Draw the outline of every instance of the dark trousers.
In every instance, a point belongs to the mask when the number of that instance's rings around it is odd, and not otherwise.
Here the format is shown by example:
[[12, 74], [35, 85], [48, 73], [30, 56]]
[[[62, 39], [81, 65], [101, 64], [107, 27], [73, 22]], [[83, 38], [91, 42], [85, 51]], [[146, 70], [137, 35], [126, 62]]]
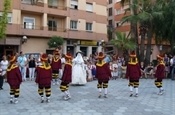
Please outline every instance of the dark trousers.
[[0, 88], [4, 87], [3, 86], [3, 81], [4, 83], [3, 79], [4, 80], [3, 76], [0, 76]]

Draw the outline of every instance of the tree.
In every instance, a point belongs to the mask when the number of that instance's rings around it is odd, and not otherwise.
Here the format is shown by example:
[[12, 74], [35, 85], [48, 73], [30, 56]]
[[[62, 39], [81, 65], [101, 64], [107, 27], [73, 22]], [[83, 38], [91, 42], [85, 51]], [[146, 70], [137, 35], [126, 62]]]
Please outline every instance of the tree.
[[11, 7], [11, 0], [4, 0], [3, 6], [4, 6], [2, 14], [2, 17], [0, 17], [0, 39], [6, 38], [5, 37], [6, 29], [8, 21], [7, 16], [8, 18], [8, 12]]
[[124, 57], [127, 61], [128, 57], [128, 51], [130, 50], [134, 50], [136, 48], [136, 44], [135, 43], [132, 39], [128, 39], [125, 33], [120, 32], [116, 32], [116, 37], [110, 41], [111, 43], [112, 44], [119, 49], [121, 49], [123, 52]]
[[[138, 4], [137, 6], [138, 2], [138, 0], [121, 0], [121, 2], [120, 3], [124, 6], [125, 3], [129, 3], [129, 7], [130, 6], [128, 10], [127, 8], [127, 12], [129, 10], [131, 12], [131, 16], [136, 16], [137, 15], [138, 7], [137, 9]], [[137, 22], [131, 21], [130, 22], [130, 27], [131, 39], [135, 39], [134, 40], [136, 44], [136, 46], [138, 46], [138, 30], [137, 26], [138, 28]], [[139, 47], [137, 47], [136, 48], [137, 57], [139, 58], [138, 54], [139, 56]]]
[[164, 1], [166, 0], [160, 0], [162, 9], [163, 9], [163, 18], [160, 19], [162, 20], [156, 21], [155, 19], [154, 23], [156, 27], [155, 30], [156, 41], [159, 43], [161, 43], [163, 41], [167, 41], [169, 42], [171, 47], [171, 51], [173, 52], [175, 44], [175, 31], [174, 33], [175, 29], [175, 14], [174, 10], [175, 6], [175, 0], [170, 0]]
[[[141, 42], [140, 49], [140, 54], [138, 51], [137, 53], [139, 61], [144, 61], [146, 65], [150, 63], [151, 47], [151, 42], [153, 37], [154, 31], [153, 31], [155, 27], [153, 22], [155, 18], [158, 19], [160, 19], [162, 15], [162, 13], [160, 7], [157, 7], [159, 6], [159, 1], [157, 4], [156, 2], [152, 2], [152, 0], [142, 0], [139, 2], [133, 2], [133, 4], [129, 6], [137, 9], [137, 11], [135, 15], [132, 15], [123, 17], [122, 22], [123, 23], [127, 21], [128, 21], [134, 24], [138, 24], [140, 27]], [[147, 32], [147, 39], [146, 56], [144, 56], [145, 46], [145, 36]], [[137, 40], [136, 43], [138, 43]], [[156, 5], [158, 4], [158, 6]], [[138, 46], [138, 44], [136, 45]], [[138, 48], [140, 47], [136, 47]]]
[[54, 36], [52, 37], [51, 38], [48, 42], [49, 48], [56, 48], [61, 46], [62, 44], [63, 46], [64, 40], [62, 37], [58, 36]]

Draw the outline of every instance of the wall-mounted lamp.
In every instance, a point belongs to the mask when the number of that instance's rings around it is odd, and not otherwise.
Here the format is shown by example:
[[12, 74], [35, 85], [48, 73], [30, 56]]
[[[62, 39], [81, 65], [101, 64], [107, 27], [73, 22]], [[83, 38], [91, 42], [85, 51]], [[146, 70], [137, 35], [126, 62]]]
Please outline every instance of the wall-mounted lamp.
[[23, 36], [22, 39], [22, 44], [28, 41], [26, 40], [28, 39], [27, 36]]

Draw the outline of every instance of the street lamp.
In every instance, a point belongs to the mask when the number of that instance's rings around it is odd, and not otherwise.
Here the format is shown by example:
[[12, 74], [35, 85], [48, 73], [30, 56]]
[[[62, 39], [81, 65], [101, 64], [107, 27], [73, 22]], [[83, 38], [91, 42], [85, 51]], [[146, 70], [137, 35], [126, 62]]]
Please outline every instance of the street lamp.
[[23, 36], [21, 42], [22, 40], [22, 44], [28, 41], [26, 40], [28, 39], [27, 36]]

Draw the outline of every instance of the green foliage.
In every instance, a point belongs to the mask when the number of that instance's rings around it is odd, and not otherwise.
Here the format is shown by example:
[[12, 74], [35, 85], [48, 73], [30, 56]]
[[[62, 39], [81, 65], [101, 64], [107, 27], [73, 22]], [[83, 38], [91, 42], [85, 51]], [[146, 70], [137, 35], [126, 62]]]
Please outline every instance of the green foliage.
[[6, 29], [8, 21], [7, 15], [8, 17], [8, 12], [11, 6], [11, 0], [4, 0], [4, 2], [3, 7], [4, 5], [2, 16], [0, 19], [0, 39], [4, 38], [5, 36]]
[[116, 47], [120, 49], [127, 50], [134, 50], [136, 48], [136, 44], [135, 43], [132, 39], [128, 39], [125, 33], [117, 32], [116, 33], [116, 38], [111, 40], [110, 43], [111, 41], [111, 45], [112, 44]]
[[50, 48], [55, 48], [60, 46], [63, 45], [64, 41], [64, 39], [62, 37], [58, 36], [55, 36], [51, 37], [51, 38], [48, 42], [49, 49]]

